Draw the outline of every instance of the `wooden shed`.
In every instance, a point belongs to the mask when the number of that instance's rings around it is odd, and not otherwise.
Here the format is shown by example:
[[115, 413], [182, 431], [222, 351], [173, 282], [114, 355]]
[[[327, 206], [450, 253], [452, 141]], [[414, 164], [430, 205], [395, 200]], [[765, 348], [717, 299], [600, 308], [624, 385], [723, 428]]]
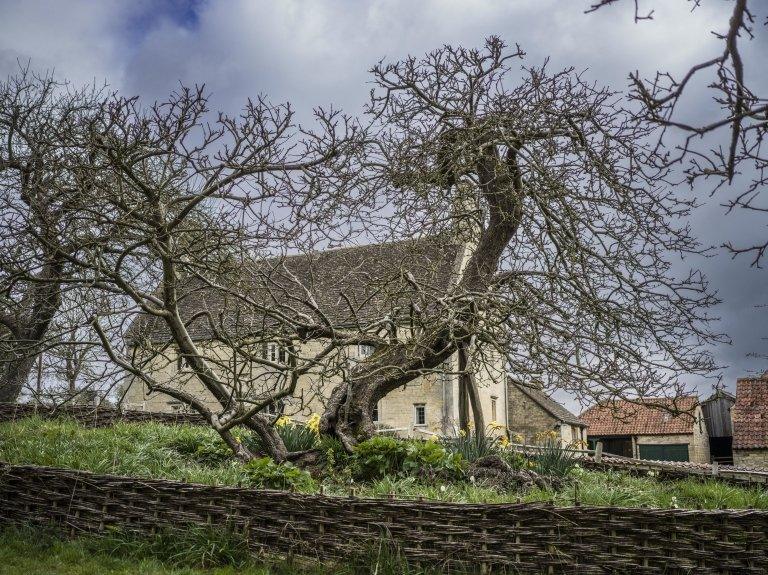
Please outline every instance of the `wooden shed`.
[[733, 452], [732, 448], [733, 436], [732, 409], [736, 401], [736, 397], [721, 388], [717, 388], [710, 397], [701, 402], [701, 407], [709, 438], [711, 460], [724, 464], [733, 464]]

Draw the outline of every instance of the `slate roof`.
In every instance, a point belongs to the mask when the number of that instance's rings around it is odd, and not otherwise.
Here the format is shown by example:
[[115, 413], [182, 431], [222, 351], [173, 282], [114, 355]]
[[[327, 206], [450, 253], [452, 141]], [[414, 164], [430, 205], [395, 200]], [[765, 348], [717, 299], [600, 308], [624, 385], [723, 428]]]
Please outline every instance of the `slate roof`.
[[511, 378], [508, 378], [509, 383], [515, 386], [519, 391], [525, 395], [560, 422], [581, 427], [587, 427], [587, 423], [547, 395], [540, 388], [526, 385]]
[[[436, 236], [422, 239], [335, 249], [307, 254], [260, 260], [243, 267], [228, 284], [233, 292], [247, 294], [252, 301], [295, 318], [303, 314], [318, 318], [310, 306], [301, 301], [310, 293], [325, 316], [338, 327], [379, 319], [387, 314], [402, 313], [424, 293], [427, 303], [444, 294], [455, 279], [459, 258], [463, 255], [462, 244], [448, 243]], [[214, 320], [231, 332], [241, 335], [263, 332], [267, 320], [262, 312], [222, 290], [213, 289], [195, 278], [179, 286], [181, 315], [186, 321], [206, 310]], [[129, 339], [142, 335], [159, 342], [168, 338], [164, 321], [141, 313], [126, 333]], [[203, 340], [210, 337], [211, 331], [206, 319], [200, 315], [188, 325], [193, 338]]]
[[768, 371], [760, 377], [756, 378], [741, 378], [737, 380], [736, 391], [736, 402], [731, 412], [733, 424], [733, 449], [768, 449]]
[[[692, 413], [699, 402], [697, 396], [683, 396], [672, 399], [668, 398], [641, 398], [632, 402], [624, 400], [614, 400], [593, 406], [584, 411], [580, 416], [589, 426], [589, 436], [655, 435], [680, 434], [691, 434], [694, 430], [695, 419]], [[679, 414], [671, 413], [670, 409]]]

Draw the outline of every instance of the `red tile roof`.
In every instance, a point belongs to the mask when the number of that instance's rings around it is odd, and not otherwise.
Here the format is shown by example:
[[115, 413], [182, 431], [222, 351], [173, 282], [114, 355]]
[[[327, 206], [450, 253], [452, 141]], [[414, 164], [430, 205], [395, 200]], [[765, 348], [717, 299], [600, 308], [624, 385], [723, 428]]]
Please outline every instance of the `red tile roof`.
[[760, 377], [756, 378], [741, 378], [737, 380], [736, 393], [736, 402], [732, 410], [733, 432], [733, 449], [757, 449], [768, 448], [768, 371]]
[[631, 401], [615, 400], [593, 406], [584, 411], [579, 417], [589, 425], [588, 436], [660, 435], [675, 434], [693, 434], [695, 420], [693, 414], [698, 402], [697, 396], [682, 396], [673, 399], [665, 398], [642, 398]]

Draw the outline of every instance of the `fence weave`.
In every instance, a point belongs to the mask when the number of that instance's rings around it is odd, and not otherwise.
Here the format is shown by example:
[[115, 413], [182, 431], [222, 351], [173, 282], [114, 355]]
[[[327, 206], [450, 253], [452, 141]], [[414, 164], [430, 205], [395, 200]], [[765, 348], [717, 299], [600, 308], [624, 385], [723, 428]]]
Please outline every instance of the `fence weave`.
[[768, 512], [752, 510], [697, 511], [670, 509], [641, 509], [574, 507], [559, 508], [548, 504], [457, 504], [427, 501], [407, 501], [332, 497], [230, 487], [204, 486], [164, 480], [138, 479], [60, 469], [0, 464], [0, 520], [6, 523], [56, 524], [69, 533], [99, 532], [116, 528], [154, 535], [159, 529], [195, 524], [231, 524], [247, 535], [251, 547], [275, 553], [292, 553], [322, 559], [342, 558], [363, 544], [384, 537], [397, 546], [408, 559], [425, 563], [469, 563], [510, 568], [513, 572], [587, 574], [623, 573], [642, 574], [763, 574], [768, 572]]
[[66, 405], [54, 407], [30, 404], [0, 403], [0, 422], [14, 421], [35, 415], [48, 419], [54, 419], [62, 416], [71, 418], [86, 426], [93, 427], [108, 427], [118, 421], [129, 422], [154, 422], [174, 424], [203, 424], [207, 422], [202, 415], [189, 413], [174, 413], [122, 410], [105, 407], [96, 407], [84, 405]]

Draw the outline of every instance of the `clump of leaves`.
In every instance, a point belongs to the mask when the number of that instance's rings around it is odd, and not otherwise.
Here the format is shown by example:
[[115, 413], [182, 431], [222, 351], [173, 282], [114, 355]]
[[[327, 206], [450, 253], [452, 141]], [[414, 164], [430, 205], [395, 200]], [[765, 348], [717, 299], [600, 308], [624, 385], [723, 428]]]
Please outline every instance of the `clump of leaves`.
[[353, 458], [353, 474], [359, 480], [374, 480], [387, 476], [443, 473], [454, 476], [460, 475], [467, 464], [460, 454], [448, 451], [440, 444], [433, 442], [399, 440], [393, 437], [377, 436], [361, 443], [357, 446]]
[[543, 475], [562, 477], [567, 476], [573, 468], [577, 461], [574, 452], [563, 448], [558, 442], [549, 440], [544, 443], [541, 449], [532, 459], [534, 463], [534, 470]]
[[252, 487], [284, 490], [291, 489], [302, 491], [312, 491], [315, 487], [315, 483], [310, 474], [296, 467], [290, 463], [277, 463], [268, 457], [263, 457], [252, 460], [243, 466], [248, 485]]
[[443, 444], [447, 450], [461, 455], [463, 459], [471, 463], [478, 459], [492, 455], [496, 455], [499, 450], [498, 441], [494, 438], [489, 438], [484, 435], [468, 434], [462, 433], [457, 437], [444, 439]]
[[460, 477], [466, 466], [466, 461], [460, 453], [449, 452], [441, 445], [432, 441], [423, 442], [417, 441], [406, 443], [406, 451], [402, 469], [404, 473], [408, 475], [439, 473], [451, 477]]
[[519, 470], [529, 467], [529, 460], [522, 454], [511, 449], [500, 449], [498, 452], [499, 457], [509, 465], [513, 469]]
[[152, 537], [147, 537], [115, 531], [102, 538], [90, 540], [91, 551], [139, 559], [151, 557], [176, 567], [198, 567], [204, 569], [228, 566], [239, 568], [251, 563], [251, 558], [247, 537], [241, 533], [230, 523], [214, 527], [193, 525], [186, 526], [182, 529], [164, 529]]
[[322, 455], [325, 467], [330, 470], [347, 466], [350, 462], [351, 457], [344, 447], [341, 441], [337, 437], [323, 436], [319, 442], [319, 449]]
[[376, 479], [388, 475], [395, 475], [401, 470], [405, 457], [406, 452], [404, 443], [392, 437], [382, 436], [376, 436], [361, 443], [356, 447], [353, 459], [353, 472], [356, 478], [364, 480]]
[[[282, 417], [276, 422], [275, 427], [279, 436], [280, 436], [285, 444], [286, 449], [291, 452], [306, 451], [317, 448], [319, 444], [319, 440], [317, 432], [310, 426], [302, 423], [294, 422], [286, 417]], [[264, 453], [266, 452], [261, 443], [259, 436], [255, 434], [250, 434], [243, 438], [243, 443], [252, 451], [256, 453]]]
[[190, 431], [184, 432], [172, 438], [167, 446], [186, 458], [206, 466], [216, 466], [231, 458], [233, 454], [229, 447], [218, 437], [210, 433], [196, 433], [194, 429]]

